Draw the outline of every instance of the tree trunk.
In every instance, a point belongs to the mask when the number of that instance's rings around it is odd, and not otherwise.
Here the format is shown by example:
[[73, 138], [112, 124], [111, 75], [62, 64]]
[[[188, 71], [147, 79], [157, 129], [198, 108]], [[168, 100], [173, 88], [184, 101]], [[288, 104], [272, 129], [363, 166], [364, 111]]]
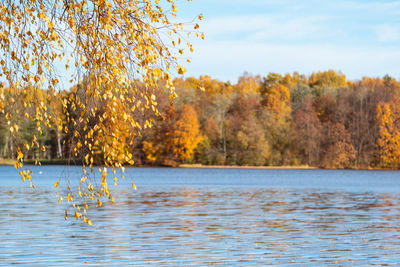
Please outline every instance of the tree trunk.
[[10, 137], [10, 145], [11, 155], [11, 159], [15, 159], [14, 154], [14, 148], [13, 144], [12, 135]]
[[8, 149], [9, 137], [7, 134], [6, 138], [5, 143], [3, 154], [4, 159], [5, 158], [8, 158]]
[[59, 132], [60, 131], [56, 131], [57, 137], [57, 145], [58, 147], [57, 152], [57, 156], [58, 158], [62, 158], [62, 153], [61, 140]]

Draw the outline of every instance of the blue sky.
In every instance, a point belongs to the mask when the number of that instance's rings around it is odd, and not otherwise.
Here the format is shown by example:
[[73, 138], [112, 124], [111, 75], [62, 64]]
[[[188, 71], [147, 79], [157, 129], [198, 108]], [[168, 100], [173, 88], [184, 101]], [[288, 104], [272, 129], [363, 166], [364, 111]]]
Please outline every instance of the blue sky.
[[265, 75], [270, 72], [289, 73], [296, 71], [306, 74], [310, 74], [315, 71], [332, 69], [342, 71], [351, 80], [360, 79], [364, 76], [381, 77], [387, 74], [400, 79], [400, 1], [380, 1], [356, 0], [352, 1], [276, 0], [195, 0], [189, 3], [182, 0], [177, 0], [181, 19], [189, 20], [201, 13], [206, 18], [200, 25], [206, 39], [194, 41], [195, 52], [191, 55], [192, 63], [187, 66], [187, 76], [197, 76], [205, 74], [224, 81], [236, 82], [238, 77], [245, 71], [255, 74]]

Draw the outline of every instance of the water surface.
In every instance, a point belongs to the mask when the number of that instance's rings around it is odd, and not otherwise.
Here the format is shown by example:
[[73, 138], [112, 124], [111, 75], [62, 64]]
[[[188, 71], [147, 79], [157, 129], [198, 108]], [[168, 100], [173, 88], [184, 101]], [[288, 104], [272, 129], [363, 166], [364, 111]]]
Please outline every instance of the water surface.
[[[21, 182], [13, 167], [0, 167], [0, 264], [53, 265], [115, 265], [188, 266], [230, 265], [248, 266], [272, 264], [317, 266], [326, 265], [340, 266], [381, 265], [397, 265], [400, 258], [400, 172], [392, 171], [286, 170], [132, 168], [127, 170], [127, 178], [115, 188], [116, 202], [91, 211], [90, 215], [95, 225], [89, 226], [73, 219], [64, 222], [64, 206], [58, 204], [53, 183], [65, 171], [64, 167], [51, 166], [34, 169], [34, 178], [37, 189], [33, 190]], [[79, 168], [69, 170], [71, 179], [79, 173]], [[139, 190], [133, 191], [130, 186], [132, 176]]]

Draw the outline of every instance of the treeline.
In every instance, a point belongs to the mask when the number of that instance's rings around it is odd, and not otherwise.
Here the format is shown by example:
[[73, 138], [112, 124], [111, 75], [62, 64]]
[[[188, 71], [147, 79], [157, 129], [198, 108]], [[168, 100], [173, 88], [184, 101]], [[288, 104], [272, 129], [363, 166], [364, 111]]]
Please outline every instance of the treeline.
[[[271, 73], [264, 77], [245, 74], [234, 84], [219, 81], [207, 76], [196, 78], [178, 79], [174, 81], [178, 98], [171, 101], [168, 94], [158, 93], [156, 97], [158, 109], [161, 115], [154, 118], [153, 127], [144, 129], [139, 133], [125, 133], [122, 139], [128, 142], [136, 165], [153, 165], [176, 166], [182, 163], [199, 163], [207, 165], [248, 165], [263, 166], [292, 165], [305, 165], [330, 168], [364, 168], [371, 167], [400, 168], [400, 82], [388, 76], [381, 78], [364, 78], [359, 81], [348, 81], [344, 74], [330, 70], [306, 76], [297, 73], [282, 75]], [[78, 145], [72, 135], [79, 130], [63, 118], [63, 112], [82, 112], [78, 110], [68, 110], [63, 103], [65, 98], [76, 97], [79, 93], [76, 88], [69, 91], [55, 94], [52, 100], [44, 96], [44, 91], [38, 90], [37, 95], [25, 97], [43, 98], [44, 105], [52, 106], [53, 110], [59, 112], [58, 121], [49, 128], [42, 129], [42, 136], [32, 121], [29, 107], [15, 100], [12, 105], [5, 107], [5, 114], [10, 114], [19, 129], [11, 129], [6, 118], [0, 118], [0, 153], [3, 158], [15, 158], [17, 147], [25, 143], [35, 135], [46, 149], [32, 150], [26, 157], [33, 160], [41, 158], [53, 159], [70, 157], [72, 149]], [[4, 98], [12, 98], [13, 92], [6, 89]], [[118, 128], [118, 122], [113, 122], [112, 127]], [[80, 155], [71, 155], [77, 159]], [[104, 110], [108, 107], [97, 107]]]

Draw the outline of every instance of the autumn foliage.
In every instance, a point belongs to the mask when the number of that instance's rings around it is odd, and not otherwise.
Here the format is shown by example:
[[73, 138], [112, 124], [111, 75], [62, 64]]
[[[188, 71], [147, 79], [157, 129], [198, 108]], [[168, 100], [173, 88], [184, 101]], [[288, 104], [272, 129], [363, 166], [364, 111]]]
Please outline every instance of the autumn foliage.
[[379, 137], [377, 141], [378, 149], [382, 165], [386, 167], [400, 167], [400, 98], [397, 97], [388, 102], [378, 104], [377, 109], [377, 116], [379, 131]]
[[[134, 161], [130, 149], [134, 137], [141, 135], [141, 131], [151, 126], [155, 116], [159, 115], [156, 96], [159, 90], [165, 90], [172, 100], [176, 95], [172, 80], [173, 76], [185, 74], [184, 62], [190, 62], [186, 55], [193, 51], [191, 35], [204, 38], [196, 21], [203, 19], [201, 14], [187, 25], [177, 20], [177, 7], [173, 0], [160, 1], [134, 0], [127, 1], [113, 0], [56, 0], [52, 1], [32, 0], [5, 0], [0, 3], [0, 110], [4, 115], [5, 142], [3, 154], [17, 159], [15, 166], [19, 171], [23, 181], [28, 180], [32, 182], [29, 168], [23, 167], [26, 160], [55, 156], [53, 152], [46, 149], [55, 145], [56, 158], [66, 157], [69, 164], [74, 163], [82, 166], [82, 176], [76, 186], [71, 186], [69, 176], [54, 185], [67, 189], [67, 193], [58, 197], [60, 201], [67, 200], [71, 205], [74, 217], [90, 224], [90, 220], [85, 215], [89, 201], [101, 206], [104, 199], [113, 200], [107, 184], [107, 177], [113, 176], [117, 181], [116, 170], [124, 171], [124, 165], [132, 165]], [[105, 167], [96, 174], [93, 167], [97, 164], [101, 164], [110, 169], [108, 175]], [[70, 90], [65, 90], [65, 83], [76, 85]]]
[[[400, 167], [400, 89], [399, 82], [390, 77], [378, 78], [364, 78], [359, 81], [343, 81], [344, 75], [339, 73], [337, 78], [333, 78], [334, 72], [330, 70], [325, 79], [323, 72], [313, 76], [312, 84], [309, 77], [295, 73], [291, 75], [268, 74], [264, 77], [245, 74], [234, 84], [219, 81], [207, 76], [173, 80], [179, 97], [171, 101], [167, 90], [154, 91], [154, 98], [157, 102], [158, 115], [151, 110], [135, 110], [139, 129], [133, 131], [126, 119], [127, 108], [117, 99], [90, 100], [86, 106], [74, 106], [70, 103], [65, 104], [65, 99], [84, 98], [83, 87], [77, 86], [68, 91], [58, 92], [49, 102], [43, 90], [36, 90], [36, 99], [42, 99], [44, 106], [58, 111], [57, 120], [50, 128], [42, 128], [43, 134], [39, 134], [37, 127], [29, 118], [36, 110], [26, 105], [16, 95], [24, 91], [7, 88], [3, 90], [4, 98], [13, 103], [4, 107], [6, 116], [0, 121], [1, 144], [0, 149], [1, 157], [19, 159], [24, 154], [24, 160], [55, 159], [68, 159], [72, 150], [71, 163], [84, 163], [90, 165], [106, 165], [110, 162], [126, 162], [133, 161], [136, 166], [150, 165], [175, 166], [184, 163], [199, 163], [209, 165], [255, 165], [260, 166], [305, 164], [311, 166], [334, 168], [383, 167], [396, 168]], [[75, 123], [82, 113], [87, 113], [87, 125]], [[90, 181], [88, 177], [83, 184], [91, 189]], [[35, 143], [29, 143], [29, 150], [25, 143], [35, 137]], [[93, 193], [82, 189], [82, 195]], [[95, 114], [88, 114], [88, 106]], [[23, 178], [28, 179], [29, 175], [26, 171]], [[64, 114], [64, 109], [69, 113], [69, 117]], [[150, 118], [151, 126], [145, 122]], [[138, 87], [146, 85], [138, 83]], [[107, 115], [114, 112], [114, 116]], [[23, 95], [28, 98], [33, 96]]]

